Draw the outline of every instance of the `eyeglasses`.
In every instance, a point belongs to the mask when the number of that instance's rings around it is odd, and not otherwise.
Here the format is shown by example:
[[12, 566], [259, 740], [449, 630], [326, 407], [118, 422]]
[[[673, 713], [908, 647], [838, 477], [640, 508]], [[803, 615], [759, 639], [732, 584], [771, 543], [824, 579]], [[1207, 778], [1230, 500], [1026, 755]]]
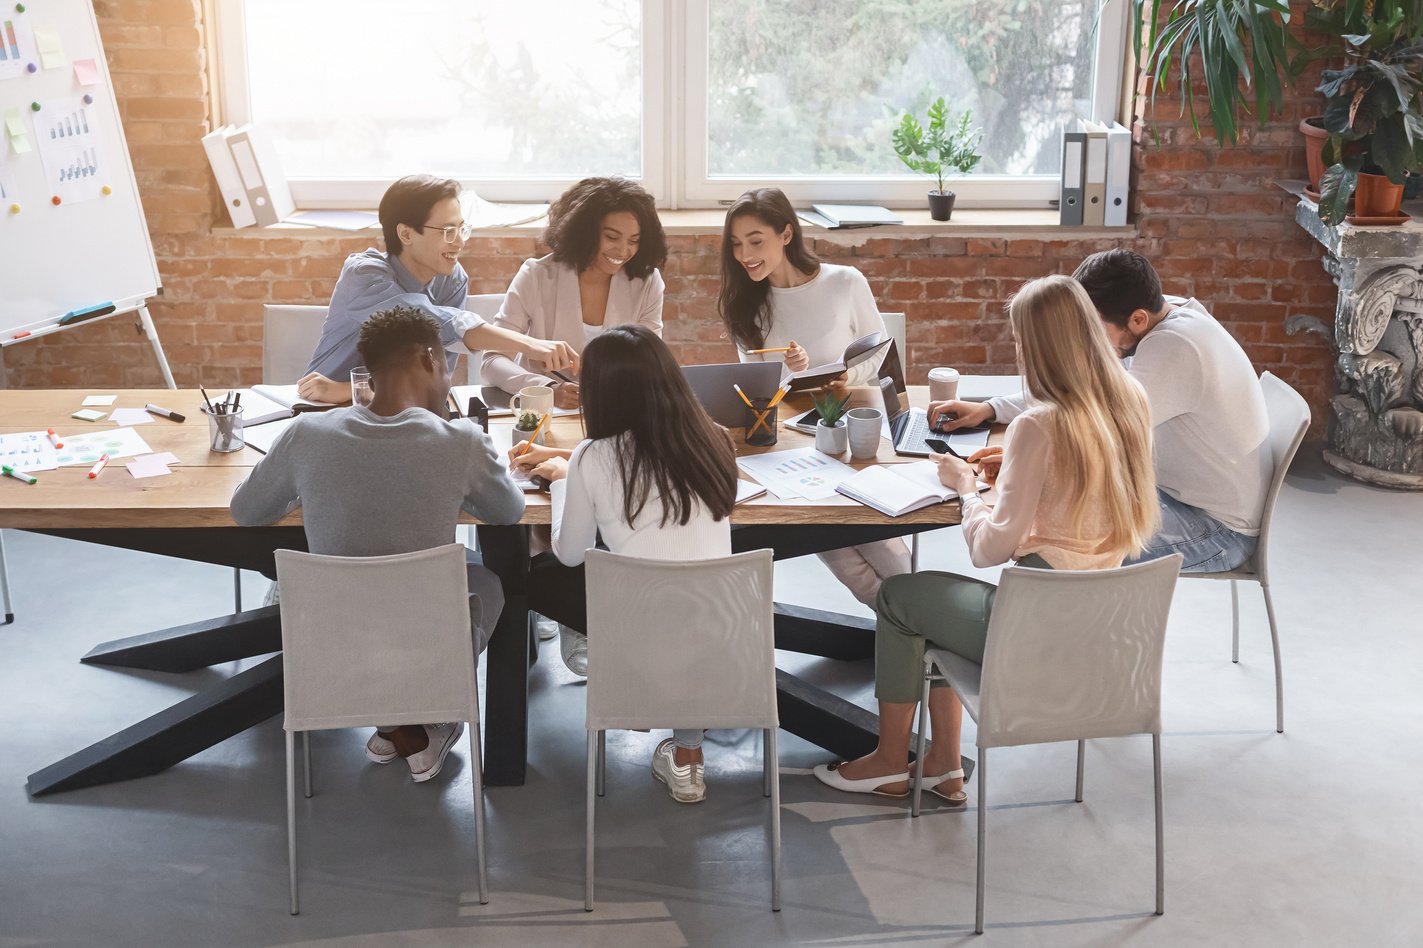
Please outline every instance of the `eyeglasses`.
[[[457, 241], [467, 240], [472, 232], [473, 228], [468, 222], [460, 225], [447, 226], [440, 229], [445, 243], [453, 244]], [[428, 228], [432, 228], [436, 225], [425, 224], [414, 227], [418, 232], [422, 233]]]

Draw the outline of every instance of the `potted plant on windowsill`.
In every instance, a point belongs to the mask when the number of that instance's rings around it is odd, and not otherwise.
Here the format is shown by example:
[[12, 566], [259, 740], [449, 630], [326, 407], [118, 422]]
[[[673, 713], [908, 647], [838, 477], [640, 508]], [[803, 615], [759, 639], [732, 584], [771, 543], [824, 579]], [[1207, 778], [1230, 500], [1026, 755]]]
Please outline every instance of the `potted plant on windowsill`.
[[850, 395], [838, 395], [832, 390], [826, 390], [813, 395], [813, 403], [820, 417], [816, 427], [815, 446], [817, 450], [828, 455], [842, 455], [848, 448], [848, 429], [844, 417]]
[[911, 112], [904, 113], [891, 135], [893, 147], [900, 160], [912, 170], [936, 178], [938, 189], [927, 193], [932, 220], [950, 221], [956, 194], [945, 189], [945, 173], [969, 174], [982, 158], [975, 150], [982, 139], [982, 130], [971, 126], [972, 110], [965, 110], [956, 125], [950, 126], [945, 98], [940, 97], [929, 106], [927, 131]]

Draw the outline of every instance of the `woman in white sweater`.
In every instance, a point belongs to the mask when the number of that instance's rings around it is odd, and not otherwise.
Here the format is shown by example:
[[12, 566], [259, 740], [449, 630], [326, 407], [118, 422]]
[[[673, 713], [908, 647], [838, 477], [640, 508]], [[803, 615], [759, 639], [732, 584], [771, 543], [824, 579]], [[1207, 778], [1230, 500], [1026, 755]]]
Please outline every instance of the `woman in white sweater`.
[[[1114, 568], [1143, 547], [1158, 523], [1149, 410], [1142, 387], [1126, 373], [1112, 351], [1091, 299], [1077, 281], [1059, 274], [1027, 283], [1014, 297], [1008, 310], [1031, 406], [1010, 423], [1001, 449], [978, 451], [969, 461], [983, 461], [984, 474], [996, 482], [998, 502], [991, 507], [976, 493], [977, 476], [971, 465], [952, 456], [936, 456], [940, 479], [963, 497], [963, 533], [975, 567], [988, 567], [1013, 560], [1028, 567], [1067, 569]], [[886, 581], [877, 602], [876, 695], [880, 704], [879, 746], [870, 755], [850, 762], [817, 766], [813, 772], [822, 782], [842, 790], [896, 797], [907, 796], [910, 727], [922, 685], [924, 649], [928, 643], [981, 663], [996, 587], [978, 580], [943, 572], [920, 572]], [[949, 687], [934, 688], [929, 704], [934, 741], [923, 762], [926, 788], [956, 806], [965, 803], [959, 741], [962, 707]]]
[[[589, 340], [611, 326], [635, 323], [661, 334], [664, 285], [658, 269], [665, 261], [668, 246], [651, 195], [638, 184], [617, 177], [593, 177], [574, 184], [552, 205], [542, 241], [553, 253], [525, 261], [509, 288], [494, 325], [540, 339], [565, 342], [580, 354]], [[579, 384], [532, 370], [525, 356], [487, 349], [481, 365], [484, 382], [512, 394], [529, 385], [553, 385], [557, 407], [573, 408], [579, 405]]]
[[[777, 359], [781, 354], [756, 353], [752, 350], [788, 347], [782, 359], [790, 372], [839, 361], [848, 344], [872, 332], [886, 332], [866, 278], [855, 268], [821, 263], [804, 241], [800, 223], [787, 197], [777, 188], [764, 188], [745, 192], [728, 210], [722, 238], [722, 282], [718, 304], [721, 317], [742, 361]], [[895, 538], [822, 553], [818, 556], [861, 603], [872, 607], [884, 579], [910, 571], [910, 553], [904, 541]], [[870, 359], [841, 376], [840, 385], [873, 384], [878, 377], [879, 361]]]
[[[589, 343], [582, 368], [584, 425], [588, 436], [567, 459], [549, 456], [531, 469], [552, 482], [552, 551], [534, 558], [529, 584], [531, 608], [573, 628], [586, 631], [585, 583], [581, 563], [599, 537], [611, 552], [652, 559], [693, 560], [731, 555], [729, 515], [735, 500], [737, 475], [734, 451], [726, 431], [715, 424], [698, 403], [670, 351], [655, 333], [641, 325], [622, 325], [607, 330]], [[705, 798], [701, 729], [680, 729], [656, 748], [651, 769], [677, 802], [695, 803]]]

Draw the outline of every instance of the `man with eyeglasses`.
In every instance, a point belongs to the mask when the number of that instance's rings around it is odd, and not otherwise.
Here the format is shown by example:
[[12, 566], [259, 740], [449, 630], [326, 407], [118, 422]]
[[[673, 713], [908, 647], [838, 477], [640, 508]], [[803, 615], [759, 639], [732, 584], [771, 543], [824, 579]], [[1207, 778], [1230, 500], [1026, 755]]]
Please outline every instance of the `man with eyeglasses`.
[[378, 212], [387, 250], [372, 249], [348, 256], [332, 296], [320, 339], [305, 376], [298, 381], [298, 393], [303, 399], [341, 404], [351, 402], [350, 371], [361, 362], [356, 345], [361, 326], [373, 313], [397, 305], [415, 306], [436, 320], [451, 372], [459, 354], [488, 348], [521, 353], [550, 371], [576, 368], [577, 355], [566, 342], [539, 339], [494, 326], [464, 309], [469, 279], [457, 259], [470, 232], [461, 212], [458, 181], [414, 174], [396, 181], [382, 197]]

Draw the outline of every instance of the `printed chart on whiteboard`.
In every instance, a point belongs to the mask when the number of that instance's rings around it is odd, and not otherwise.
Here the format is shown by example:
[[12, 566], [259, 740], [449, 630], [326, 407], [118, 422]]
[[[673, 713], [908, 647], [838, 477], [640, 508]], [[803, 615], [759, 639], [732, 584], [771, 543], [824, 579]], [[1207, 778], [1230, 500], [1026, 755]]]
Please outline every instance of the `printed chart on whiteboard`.
[[26, 13], [16, 11], [12, 8], [0, 13], [0, 79], [14, 79], [25, 73], [29, 63], [35, 59], [31, 32]]
[[104, 144], [98, 123], [91, 120], [91, 107], [80, 97], [44, 102], [40, 111], [34, 114], [34, 130], [43, 160], [49, 191], [65, 204], [101, 197], [105, 177], [109, 172], [104, 155]]

